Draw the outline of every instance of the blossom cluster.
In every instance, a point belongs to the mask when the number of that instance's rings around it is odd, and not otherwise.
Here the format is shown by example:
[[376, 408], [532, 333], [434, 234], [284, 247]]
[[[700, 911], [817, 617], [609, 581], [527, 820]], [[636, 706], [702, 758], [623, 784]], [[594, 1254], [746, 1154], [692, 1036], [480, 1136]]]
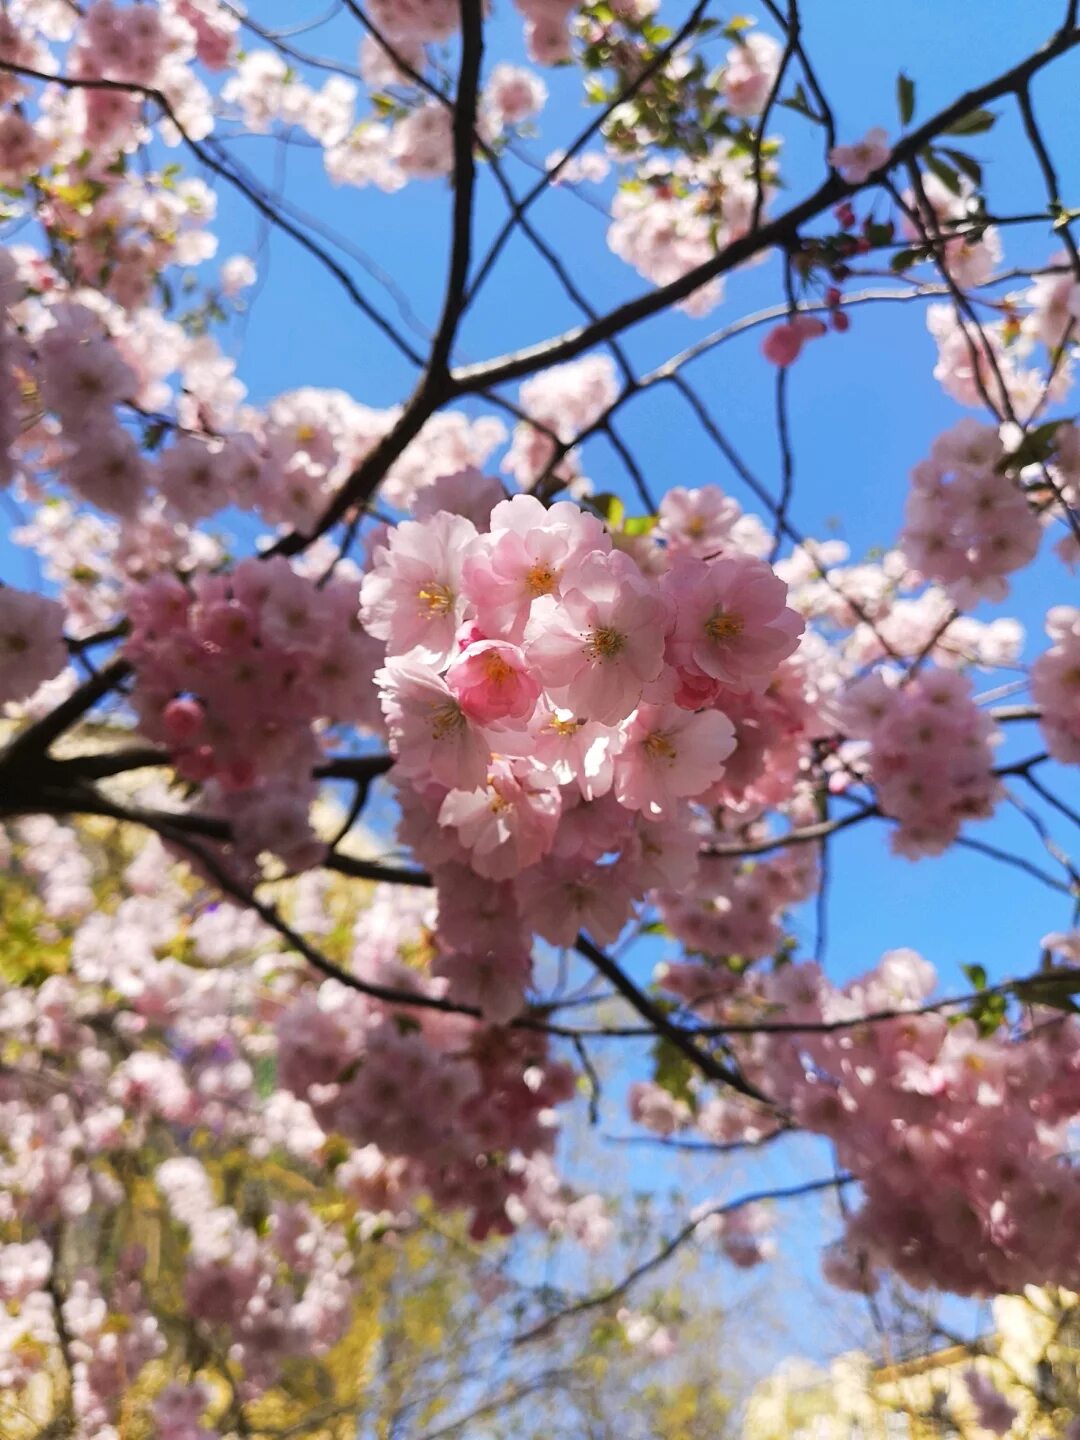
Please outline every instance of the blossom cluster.
[[[851, 1289], [872, 1289], [881, 1269], [892, 1269], [917, 1288], [943, 1288], [962, 1294], [992, 1294], [1050, 1281], [1075, 1286], [1078, 1267], [1066, 1239], [1080, 1203], [1078, 1176], [1059, 1160], [1079, 1103], [1080, 1028], [1074, 1018], [1036, 1006], [1018, 1034], [981, 1025], [957, 1010], [926, 1010], [937, 980], [932, 966], [911, 950], [888, 953], [873, 972], [839, 989], [810, 961], [709, 984], [715, 973], [700, 968], [696, 998], [685, 975], [662, 968], [657, 979], [689, 1002], [698, 1018], [717, 1024], [751, 1024], [768, 1016], [775, 1028], [730, 1039], [745, 1076], [796, 1125], [833, 1141], [839, 1162], [862, 1186], [862, 1202], [847, 1220], [842, 1240], [824, 1256], [825, 1273], [832, 1282]], [[778, 1121], [752, 1102], [727, 1102], [724, 1138], [756, 1142], [772, 1133]], [[655, 1089], [635, 1099], [638, 1114], [651, 1128], [670, 1133], [693, 1122], [690, 1111]], [[710, 1139], [718, 1134], [710, 1103], [695, 1118]], [[870, 1023], [861, 1017], [894, 1014]]]
[[1000, 783], [993, 773], [992, 746], [999, 735], [991, 717], [976, 707], [969, 678], [955, 671], [928, 669], [894, 683], [881, 671], [850, 686], [841, 709], [848, 734], [869, 742], [865, 758], [881, 811], [899, 823], [892, 837], [893, 849], [911, 858], [942, 853], [955, 840], [965, 820], [989, 818], [1000, 795]]
[[[143, 734], [169, 747], [178, 773], [193, 781], [215, 781], [227, 791], [249, 791], [263, 780], [278, 790], [287, 785], [296, 787], [305, 812], [311, 797], [311, 771], [320, 751], [312, 725], [317, 720], [362, 720], [375, 656], [358, 623], [356, 586], [343, 579], [320, 588], [279, 558], [270, 561], [244, 560], [230, 576], [198, 575], [190, 585], [162, 575], [134, 588], [130, 598], [131, 634], [124, 650], [136, 673], [133, 702]], [[249, 811], [247, 820], [270, 838], [285, 818], [277, 808], [268, 816]], [[279, 838], [271, 847], [285, 854]]]
[[[603, 1199], [573, 1194], [554, 1166], [559, 1114], [577, 1078], [539, 1019], [536, 942], [615, 944], [635, 920], [680, 947], [656, 978], [682, 1020], [738, 1025], [724, 1043], [759, 1100], [691, 1084], [631, 1086], [632, 1118], [661, 1136], [693, 1126], [716, 1144], [757, 1143], [791, 1126], [829, 1137], [864, 1194], [826, 1268], [836, 1283], [867, 1288], [878, 1268], [972, 1293], [1048, 1279], [1080, 1284], [1068, 1239], [1080, 1214], [1080, 1191], [1062, 1159], [1079, 1106], [1080, 1032], [1070, 1012], [1038, 1009], [1009, 1031], [993, 1007], [925, 1013], [934, 978], [919, 957], [894, 952], [865, 980], [837, 989], [810, 963], [792, 964], [791, 914], [823, 884], [817, 837], [850, 818], [889, 823], [894, 849], [909, 857], [941, 854], [1001, 798], [992, 755], [1002, 735], [968, 672], [1003, 667], [1055, 761], [1080, 763], [1080, 610], [1051, 605], [1048, 648], [1027, 667], [1020, 622], [978, 605], [1003, 601], [1053, 523], [1066, 567], [1079, 565], [1080, 428], [1042, 417], [1070, 388], [1080, 289], [1068, 256], [1056, 255], [977, 326], [960, 303], [929, 307], [937, 379], [950, 398], [983, 412], [944, 431], [915, 469], [896, 546], [862, 560], [837, 539], [797, 541], [784, 497], [770, 529], [699, 474], [626, 523], [621, 501], [596, 494], [583, 441], [627, 400], [705, 349], [622, 388], [615, 362], [596, 352], [525, 375], [509, 429], [491, 414], [364, 405], [338, 389], [297, 388], [256, 404], [237, 374], [229, 330], [258, 274], [246, 256], [217, 260], [214, 190], [160, 157], [206, 141], [224, 183], [248, 184], [226, 147], [233, 128], [314, 149], [332, 183], [389, 190], [454, 174], [456, 145], [440, 47], [461, 30], [455, 0], [374, 0], [357, 70], [327, 72], [287, 43], [241, 49], [241, 17], [221, 1], [12, 0], [1, 16], [0, 179], [12, 244], [0, 252], [0, 478], [48, 594], [0, 583], [0, 705], [16, 723], [48, 713], [109, 644], [128, 669], [108, 720], [174, 780], [137, 795], [169, 841], [196, 836], [182, 880], [161, 843], [149, 841], [116, 885], [84, 833], [39, 814], [0, 829], [0, 861], [33, 891], [26, 983], [0, 983], [0, 1388], [21, 1388], [64, 1332], [77, 1424], [97, 1440], [115, 1430], [123, 1394], [168, 1344], [138, 1248], [59, 1284], [60, 1230], [121, 1214], [136, 1167], [183, 1256], [183, 1303], [255, 1395], [341, 1337], [358, 1279], [349, 1248], [428, 1203], [465, 1212], [478, 1239], [529, 1222], [596, 1247], [610, 1229]], [[635, 88], [595, 124], [597, 150], [570, 156], [559, 180], [596, 182], [610, 250], [656, 286], [675, 281], [749, 233], [780, 189], [779, 139], [760, 133], [802, 103], [781, 81], [791, 50], [736, 20], [718, 66], [680, 46], [638, 87], [659, 46], [652, 0], [625, 0], [577, 17], [569, 0], [517, 0], [533, 66], [581, 58], [590, 101], [606, 98], [605, 74]], [[951, 289], [996, 284], [1003, 250], [970, 167], [953, 185], [927, 170], [878, 222], [853, 194], [835, 211], [841, 234], [790, 236], [787, 302], [716, 339], [782, 316], [761, 345], [775, 367], [825, 350], [808, 342], [844, 328], [848, 260], [901, 236], [912, 248], [900, 271], [935, 254]], [[378, 892], [370, 911], [342, 926], [321, 864], [358, 815], [315, 829], [320, 787], [382, 741], [411, 898]], [[548, 101], [548, 82], [529, 66], [497, 60], [478, 77], [475, 163], [508, 165]], [[231, 1144], [330, 1176], [346, 1220], [286, 1201], [249, 1210], [208, 1152]], [[335, 953], [318, 984], [256, 916], [207, 899], [215, 876], [255, 886], [265, 851], [297, 873], [288, 922]], [[153, 1421], [164, 1440], [204, 1440], [208, 1397], [194, 1379], [156, 1396]], [[736, 1265], [770, 1253], [765, 1212], [749, 1208], [700, 1220]], [[405, 416], [411, 437], [365, 499], [322, 533], [329, 508]], [[847, 187], [868, 184], [893, 155], [878, 126], [827, 157]], [[624, 1310], [630, 1343], [665, 1353], [665, 1327]], [[1047, 967], [1078, 963], [1080, 940], [1063, 932], [1046, 939]], [[87, 785], [66, 799], [109, 811], [116, 792]], [[717, 278], [682, 302], [696, 316], [721, 300]]]
[[[312, 987], [300, 961], [253, 914], [223, 903], [179, 867], [155, 838], [133, 847], [119, 883], [114, 873], [117, 835], [107, 845], [44, 816], [2, 831], [6, 913], [14, 937], [27, 919], [37, 931], [28, 963], [54, 967], [38, 984], [0, 984], [0, 1120], [5, 1138], [0, 1153], [0, 1373], [7, 1396], [20, 1396], [56, 1351], [61, 1322], [72, 1375], [73, 1433], [87, 1440], [118, 1436], [133, 1388], [176, 1343], [176, 1285], [202, 1343], [221, 1353], [245, 1403], [267, 1393], [296, 1359], [325, 1356], [352, 1323], [365, 1274], [356, 1264], [357, 1246], [408, 1224], [425, 1193], [448, 1209], [471, 1209], [475, 1236], [534, 1223], [598, 1248], [611, 1232], [602, 1199], [570, 1191], [552, 1165], [559, 1107], [573, 1094], [575, 1077], [537, 1032], [502, 1030], [451, 1010], [370, 1000], [334, 981]], [[437, 1006], [446, 984], [416, 966], [435, 924], [430, 896], [408, 908], [386, 887], [367, 910], [330, 893], [325, 877], [312, 872], [293, 883], [289, 901], [297, 925], [325, 933], [335, 909], [356, 927], [345, 961], [352, 974]], [[199, 1383], [150, 1388], [158, 1432], [170, 1440], [206, 1440], [201, 1419], [212, 1398]], [[74, 1267], [63, 1234], [93, 1242], [100, 1230], [121, 1236], [120, 1250], [92, 1245]], [[165, 1294], [156, 1271], [161, 1254], [180, 1256], [180, 1274]], [[157, 1260], [141, 1244], [158, 1226]], [[332, 1202], [306, 1204], [313, 1185]], [[270, 1185], [258, 1179], [262, 1164], [271, 1163]], [[14, 943], [5, 962], [23, 963]]]
[[997, 427], [966, 419], [935, 439], [929, 458], [915, 466], [900, 544], [911, 564], [928, 578], [941, 581], [955, 601], [967, 605], [980, 598], [1000, 600], [1009, 592], [1006, 576], [1028, 564], [1035, 556], [1041, 537], [1040, 520], [1005, 465], [1005, 450]]
[[785, 587], [764, 562], [719, 542], [708, 560], [675, 546], [657, 550], [663, 573], [653, 575], [620, 549], [601, 520], [568, 501], [545, 508], [531, 496], [519, 495], [495, 505], [486, 531], [450, 512], [399, 525], [376, 550], [362, 587], [362, 622], [387, 645], [387, 664], [377, 673], [404, 814], [400, 834], [434, 873], [440, 896], [440, 931], [471, 928], [454, 920], [471, 901], [480, 915], [495, 911], [490, 925], [472, 926], [471, 949], [504, 957], [526, 953], [529, 933], [566, 945], [582, 927], [602, 942], [614, 939], [629, 918], [632, 901], [656, 885], [682, 886], [694, 872], [696, 843], [684, 844], [689, 802], [721, 795], [725, 764], [736, 748], [736, 725], [728, 709], [744, 721], [798, 642], [803, 623], [785, 604]]
[[25, 700], [45, 682], [56, 676], [66, 665], [68, 656], [64, 640], [65, 613], [59, 602], [38, 594], [4, 586], [0, 593], [0, 703]]
[[1033, 698], [1041, 708], [1041, 722], [1048, 750], [1060, 762], [1070, 764], [1080, 763], [1080, 609], [1072, 606], [1055, 606], [1047, 614], [1046, 629], [1053, 643], [1050, 648], [1037, 658], [1031, 668], [1031, 690]]

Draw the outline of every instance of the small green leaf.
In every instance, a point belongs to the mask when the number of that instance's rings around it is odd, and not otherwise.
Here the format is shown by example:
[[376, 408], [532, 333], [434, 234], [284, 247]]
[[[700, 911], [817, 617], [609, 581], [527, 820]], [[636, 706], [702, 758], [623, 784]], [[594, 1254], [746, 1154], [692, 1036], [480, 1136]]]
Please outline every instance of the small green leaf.
[[800, 81], [796, 86], [792, 95], [779, 102], [781, 106], [805, 117], [817, 124], [823, 124], [821, 116], [815, 111], [811, 105], [802, 83]]
[[1033, 976], [1026, 980], [1014, 983], [1013, 990], [1018, 999], [1027, 1004], [1040, 1005], [1062, 1010], [1069, 1013], [1080, 1014], [1080, 1009], [1071, 997], [1080, 992], [1080, 976], [1074, 971], [1057, 972], [1048, 971]]
[[625, 506], [619, 497], [609, 492], [604, 492], [590, 497], [590, 504], [604, 519], [612, 530], [620, 530], [625, 514]]
[[161, 422], [155, 421], [146, 426], [143, 433], [143, 446], [147, 452], [152, 453], [158, 449], [162, 443], [167, 432], [167, 426]]
[[897, 76], [897, 99], [898, 109], [901, 125], [906, 126], [911, 120], [914, 113], [915, 99], [915, 82], [902, 72]]
[[965, 136], [983, 133], [991, 129], [995, 123], [997, 117], [995, 113], [985, 109], [977, 108], [964, 115], [945, 130], [944, 134], [956, 136]]
[[660, 1037], [653, 1046], [654, 1076], [655, 1083], [676, 1099], [681, 1100], [693, 1110], [694, 1106], [694, 1096], [691, 1084], [694, 1072], [690, 1060], [666, 1038]]
[[960, 195], [962, 189], [957, 171], [933, 152], [927, 151], [925, 155], [925, 164], [928, 170], [954, 195]]
[[[971, 1006], [970, 1017], [976, 1022], [981, 1036], [985, 1037], [994, 1033], [1006, 1019], [1007, 1011], [1007, 1000], [1003, 994], [995, 993], [981, 997]], [[957, 1023], [964, 1017], [958, 1015], [949, 1017], [951, 1023]]]
[[622, 528], [624, 534], [632, 537], [646, 535], [652, 532], [658, 522], [658, 515], [627, 517]]
[[976, 186], [981, 186], [983, 178], [982, 166], [974, 158], [962, 151], [946, 147], [941, 147], [941, 153], [946, 156], [956, 169], [971, 179]]
[[987, 972], [981, 964], [969, 964], [961, 967], [975, 990], [982, 991], [987, 987]]
[[1045, 464], [1053, 455], [1056, 444], [1056, 432], [1062, 424], [1070, 423], [1067, 417], [1046, 422], [1027, 432], [1017, 448], [998, 461], [995, 467], [996, 472], [1001, 474], [1020, 470], [1032, 464]]
[[893, 272], [898, 274], [903, 272], [913, 265], [926, 259], [924, 253], [920, 248], [908, 248], [897, 251], [890, 260], [890, 267]]

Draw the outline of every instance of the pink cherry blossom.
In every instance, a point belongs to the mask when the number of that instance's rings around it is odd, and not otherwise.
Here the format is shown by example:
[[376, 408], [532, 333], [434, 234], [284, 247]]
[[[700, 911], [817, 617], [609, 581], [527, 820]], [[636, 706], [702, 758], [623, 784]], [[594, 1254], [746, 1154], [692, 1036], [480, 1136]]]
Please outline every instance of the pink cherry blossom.
[[858, 143], [837, 146], [829, 151], [829, 163], [838, 170], [846, 181], [851, 184], [860, 185], [888, 163], [891, 153], [887, 133], [882, 127], [872, 127]]
[[41, 595], [2, 586], [0, 594], [0, 702], [25, 700], [41, 684], [58, 674], [67, 663], [67, 651], [64, 641], [64, 611], [60, 604]]
[[676, 620], [669, 648], [672, 663], [688, 677], [699, 676], [739, 689], [764, 690], [778, 664], [793, 652], [804, 628], [802, 619], [785, 605], [786, 587], [764, 562], [741, 556], [720, 559], [708, 565], [692, 560], [678, 561], [664, 579], [665, 590], [675, 606]]
[[490, 761], [491, 741], [481, 728], [482, 720], [466, 711], [446, 680], [416, 660], [394, 657], [375, 675], [391, 741], [398, 757], [398, 774], [421, 780], [431, 779], [449, 788], [472, 788], [484, 782]]
[[464, 713], [479, 724], [489, 724], [503, 719], [529, 720], [540, 694], [540, 684], [527, 670], [524, 655], [517, 647], [496, 640], [478, 640], [467, 646], [451, 664], [446, 673], [446, 684], [456, 697]]
[[536, 602], [525, 632], [525, 653], [554, 702], [580, 716], [611, 725], [627, 717], [636, 706], [646, 684], [658, 678], [662, 668], [667, 608], [656, 586], [648, 582], [631, 559], [617, 551], [607, 555], [592, 555], [582, 562], [569, 589], [557, 599], [547, 596]]
[[615, 794], [620, 803], [632, 809], [646, 812], [652, 818], [662, 817], [675, 799], [699, 795], [718, 782], [724, 763], [735, 747], [735, 729], [727, 717], [715, 709], [692, 713], [673, 705], [662, 706], [642, 705], [624, 726], [624, 738], [615, 769]]
[[387, 642], [392, 653], [402, 654], [413, 650], [420, 661], [442, 668], [456, 651], [455, 637], [466, 603], [460, 587], [465, 549], [476, 534], [475, 526], [463, 517], [440, 512], [423, 525], [407, 521], [390, 532], [385, 545], [377, 547], [371, 570], [365, 575], [361, 592], [361, 615], [367, 632]]

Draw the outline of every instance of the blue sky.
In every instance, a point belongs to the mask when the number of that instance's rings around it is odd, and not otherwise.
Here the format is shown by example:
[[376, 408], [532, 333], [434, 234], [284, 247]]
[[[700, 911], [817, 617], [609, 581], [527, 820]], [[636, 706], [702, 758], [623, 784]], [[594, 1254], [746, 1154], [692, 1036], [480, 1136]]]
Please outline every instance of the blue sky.
[[[819, 342], [791, 374], [791, 423], [797, 454], [793, 519], [806, 533], [840, 535], [857, 556], [896, 537], [909, 470], [937, 433], [967, 413], [942, 394], [931, 374], [936, 354], [917, 305], [853, 311], [851, 333]], [[841, 980], [869, 969], [888, 948], [910, 946], [928, 956], [951, 990], [964, 963], [979, 962], [997, 976], [1035, 965], [1040, 936], [1069, 922], [1069, 901], [964, 850], [916, 864], [890, 858], [885, 826], [859, 826], [832, 843], [828, 962]], [[922, 0], [885, 6], [861, 0], [807, 4], [803, 33], [845, 139], [857, 139], [874, 123], [897, 133], [895, 78], [901, 69], [917, 81], [917, 120], [1008, 66], [1050, 34], [1064, 13], [1064, 0]], [[233, 196], [219, 189], [221, 257], [240, 251], [257, 255], [262, 278], [250, 313], [232, 336], [243, 378], [255, 403], [298, 386], [334, 386], [375, 407], [401, 402], [414, 372], [351, 306], [332, 280], [285, 236], [274, 235]], [[446, 258], [451, 193], [443, 182], [416, 183], [397, 196], [331, 187], [315, 152], [244, 137], [236, 150], [258, 175], [281, 182], [296, 205], [319, 215], [392, 276], [429, 327], [439, 312]], [[488, 289], [465, 319], [458, 359], [478, 360], [540, 340], [581, 319], [525, 241], [509, 245]], [[751, 468], [775, 491], [779, 474], [771, 372], [758, 356], [760, 332], [724, 345], [689, 374]], [[668, 392], [628, 407], [620, 426], [657, 493], [674, 484], [720, 483], [752, 510], [754, 504], [677, 398]], [[603, 216], [567, 192], [546, 196], [532, 214], [596, 308], [603, 310], [643, 290], [642, 279], [605, 249]], [[635, 366], [646, 369], [716, 327], [781, 298], [777, 265], [771, 261], [730, 277], [724, 302], [704, 321], [669, 315], [629, 333], [626, 347]], [[990, 207], [1041, 209], [1042, 185], [1011, 106], [1001, 101], [995, 131], [961, 144], [986, 161]], [[1059, 163], [1066, 199], [1080, 200], [1080, 159], [1072, 122], [1080, 67], [1074, 54], [1035, 83], [1034, 99]], [[1029, 627], [1029, 654], [1041, 647], [1040, 619], [1048, 604], [1077, 600], [1077, 580], [1046, 556], [1021, 579], [1007, 608]], [[537, 160], [569, 140], [590, 117], [573, 72], [552, 72], [542, 137], [522, 147]], [[786, 203], [819, 183], [821, 133], [781, 111], [771, 129], [785, 137]], [[688, 1182], [697, 1195], [807, 1173], [783, 1158]], [[520, 19], [505, 0], [497, 0], [488, 29], [489, 58], [523, 59]], [[355, 61], [357, 32], [347, 15], [294, 42], [315, 52]], [[974, 832], [1054, 868], [1021, 820], [1007, 816]], [[249, 10], [261, 25], [296, 24], [323, 11], [318, 0], [253, 0]], [[583, 466], [599, 489], [627, 493], [625, 475], [604, 441], [589, 444]], [[490, 176], [482, 173], [477, 214], [478, 249], [502, 221], [504, 209]], [[1043, 232], [1006, 235], [1008, 260], [1039, 263], [1054, 248]], [[25, 558], [0, 538], [0, 572], [17, 584], [29, 584]], [[642, 1153], [626, 1165], [629, 1184], [646, 1185], [656, 1166]], [[658, 942], [637, 951], [635, 974], [646, 980], [663, 947]], [[1031, 732], [1008, 737], [1009, 758], [1041, 748]], [[813, 1271], [812, 1246], [795, 1244], [796, 1272]], [[820, 1353], [836, 1343], [820, 1326], [803, 1344]], [[797, 917], [805, 954], [812, 943], [813, 917]], [[530, 183], [531, 171], [511, 165], [518, 190]], [[367, 291], [390, 313], [394, 305], [366, 280]], [[672, 24], [688, 7], [676, 4], [662, 14]]]

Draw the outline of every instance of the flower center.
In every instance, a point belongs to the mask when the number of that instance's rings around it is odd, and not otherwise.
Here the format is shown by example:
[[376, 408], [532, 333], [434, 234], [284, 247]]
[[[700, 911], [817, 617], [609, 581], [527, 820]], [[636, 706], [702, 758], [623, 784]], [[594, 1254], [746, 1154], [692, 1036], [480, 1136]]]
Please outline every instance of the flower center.
[[717, 608], [705, 623], [705, 633], [712, 641], [723, 641], [738, 638], [744, 630], [744, 621], [740, 616]]
[[488, 680], [495, 685], [503, 685], [513, 677], [515, 673], [514, 667], [501, 655], [494, 651], [487, 651], [484, 657], [484, 669]]
[[613, 659], [621, 653], [626, 643], [626, 635], [609, 626], [599, 626], [591, 630], [586, 649], [588, 654], [593, 658], [601, 660]]
[[690, 519], [685, 528], [685, 532], [688, 537], [694, 539], [699, 539], [704, 535], [706, 527], [705, 519], [698, 514]]
[[559, 576], [555, 569], [539, 561], [527, 571], [525, 578], [526, 588], [531, 596], [536, 597], [552, 594], [556, 587]]
[[448, 614], [452, 611], [455, 599], [454, 592], [447, 585], [437, 582], [433, 582], [419, 591], [417, 596], [422, 614], [426, 610], [429, 618]]
[[650, 733], [643, 742], [643, 747], [650, 760], [672, 762], [676, 757], [676, 749], [666, 732], [659, 731]]
[[547, 728], [556, 734], [563, 737], [575, 734], [585, 722], [576, 718], [562, 719], [554, 716]]
[[432, 710], [432, 734], [435, 739], [441, 739], [463, 728], [465, 722], [463, 713], [458, 705], [453, 702], [448, 702]]

